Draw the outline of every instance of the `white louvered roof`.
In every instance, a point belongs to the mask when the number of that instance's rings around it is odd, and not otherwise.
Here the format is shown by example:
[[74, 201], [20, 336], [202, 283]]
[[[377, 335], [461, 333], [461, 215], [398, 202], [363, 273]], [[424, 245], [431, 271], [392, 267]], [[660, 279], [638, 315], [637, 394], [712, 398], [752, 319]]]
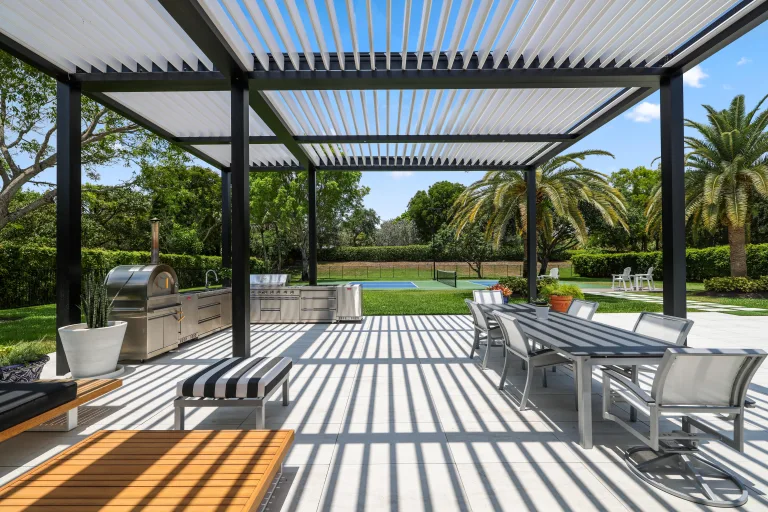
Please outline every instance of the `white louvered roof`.
[[[592, 131], [603, 115], [632, 106], [645, 90], [634, 84], [618, 87], [511, 88], [502, 82], [461, 89], [447, 83], [451, 78], [510, 70], [606, 70], [675, 67], [725, 29], [765, 5], [768, 0], [210, 0], [185, 0], [206, 22], [238, 67], [251, 73], [251, 89], [259, 89], [271, 113], [263, 119], [251, 108], [248, 129], [251, 137], [272, 137], [250, 146], [251, 164], [263, 168], [297, 165], [307, 159], [319, 167], [358, 166], [362, 169], [403, 164], [415, 169], [421, 165], [460, 166], [527, 165], [559, 146], [559, 142], [470, 140], [443, 142], [406, 140], [408, 136], [558, 135], [575, 136]], [[206, 73], [220, 77], [222, 84], [182, 90], [128, 92], [102, 91], [114, 105], [158, 128], [172, 139], [230, 137], [230, 95], [228, 82], [216, 69], [216, 55], [206, 55], [198, 34], [185, 32], [167, 0], [0, 0], [0, 42], [24, 48], [70, 77], [147, 75], [173, 71], [180, 76]], [[396, 72], [406, 69], [410, 72], [443, 71], [446, 83], [414, 88], [321, 86], [311, 73]], [[230, 146], [221, 141], [189, 145], [222, 167], [230, 165]], [[268, 81], [274, 73], [302, 75], [309, 81], [300, 88], [270, 87]], [[399, 140], [357, 142], [301, 140], [302, 137], [391, 136]], [[277, 119], [295, 139], [291, 143], [274, 135], [284, 131]]]

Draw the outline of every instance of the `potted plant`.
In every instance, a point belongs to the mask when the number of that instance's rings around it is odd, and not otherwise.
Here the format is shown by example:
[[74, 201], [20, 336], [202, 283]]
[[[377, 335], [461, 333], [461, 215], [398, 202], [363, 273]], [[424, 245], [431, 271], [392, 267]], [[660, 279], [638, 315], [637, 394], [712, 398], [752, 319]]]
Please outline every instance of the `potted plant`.
[[0, 382], [32, 382], [38, 380], [45, 364], [51, 359], [47, 354], [49, 351], [49, 345], [41, 341], [21, 342], [9, 347], [5, 350], [0, 352]]
[[500, 291], [502, 295], [503, 303], [507, 304], [510, 296], [512, 295], [512, 290], [505, 286], [498, 283], [488, 287], [488, 290], [495, 291]]
[[569, 309], [571, 303], [574, 298], [583, 299], [584, 295], [580, 288], [574, 285], [559, 284], [548, 290], [549, 298], [553, 311], [564, 313]]
[[69, 366], [73, 378], [80, 378], [114, 376], [120, 372], [117, 363], [127, 326], [125, 321], [107, 321], [112, 305], [103, 282], [90, 275], [86, 280], [84, 293], [81, 298], [81, 309], [87, 322], [66, 326], [58, 329]]
[[532, 301], [536, 312], [537, 319], [544, 320], [548, 319], [549, 305], [550, 307], [548, 300], [545, 298], [538, 298]]

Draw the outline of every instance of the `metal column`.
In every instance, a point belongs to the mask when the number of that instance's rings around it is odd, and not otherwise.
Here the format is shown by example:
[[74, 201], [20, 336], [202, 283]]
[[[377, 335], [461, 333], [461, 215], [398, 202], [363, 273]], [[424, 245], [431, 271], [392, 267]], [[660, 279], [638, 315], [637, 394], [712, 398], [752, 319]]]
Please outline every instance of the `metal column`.
[[242, 76], [236, 75], [231, 78], [231, 131], [232, 137], [230, 174], [232, 194], [231, 210], [232, 214], [231, 228], [232, 296], [232, 352], [234, 357], [250, 357], [250, 290], [249, 286], [250, 262], [249, 183], [249, 98], [248, 81]]
[[[56, 328], [81, 322], [80, 303], [82, 270], [81, 259], [81, 185], [82, 181], [81, 164], [81, 90], [75, 85], [58, 81], [57, 89], [57, 190], [56, 213], [57, 217], [56, 296]], [[65, 375], [69, 368], [60, 338], [57, 333], [56, 352], [56, 375]]]
[[309, 267], [308, 271], [309, 275], [309, 285], [317, 285], [317, 230], [316, 191], [316, 176], [317, 172], [315, 166], [311, 164], [308, 167], [307, 191], [308, 197], [308, 233], [309, 243], [308, 251]]
[[[231, 269], [232, 264], [231, 259], [231, 174], [230, 169], [224, 169], [221, 173], [222, 218], [221, 233], [221, 248], [222, 268]], [[227, 278], [223, 280], [225, 286], [231, 286], [231, 279]]]
[[530, 300], [534, 300], [537, 295], [537, 284], [536, 227], [536, 172], [534, 167], [526, 171], [527, 205], [527, 250], [526, 259], [529, 296]]
[[685, 191], [684, 132], [683, 78], [682, 72], [661, 79], [660, 97], [661, 123], [662, 214], [663, 302], [664, 314], [685, 318], [686, 314]]

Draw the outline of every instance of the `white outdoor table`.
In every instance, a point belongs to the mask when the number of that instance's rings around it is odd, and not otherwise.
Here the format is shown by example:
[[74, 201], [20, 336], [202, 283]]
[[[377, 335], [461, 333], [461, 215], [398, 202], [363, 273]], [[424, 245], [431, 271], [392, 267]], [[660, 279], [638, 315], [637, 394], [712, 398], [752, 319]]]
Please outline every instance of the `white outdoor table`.
[[480, 304], [480, 308], [489, 317], [494, 311], [509, 313], [517, 319], [525, 334], [536, 342], [554, 350], [574, 362], [576, 377], [580, 442], [582, 448], [592, 448], [592, 367], [596, 365], [616, 365], [637, 367], [646, 364], [655, 364], [671, 345], [663, 341], [620, 328], [550, 311], [548, 320], [537, 320], [533, 305], [525, 304], [506, 304], [502, 305]]

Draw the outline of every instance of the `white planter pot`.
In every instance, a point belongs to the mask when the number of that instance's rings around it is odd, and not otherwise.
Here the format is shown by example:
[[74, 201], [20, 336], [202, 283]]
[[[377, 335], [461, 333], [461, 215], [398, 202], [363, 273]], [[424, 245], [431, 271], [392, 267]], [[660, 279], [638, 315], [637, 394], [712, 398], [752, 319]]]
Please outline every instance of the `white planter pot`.
[[127, 325], [126, 321], [110, 321], [107, 327], [95, 329], [88, 329], [87, 324], [83, 323], [66, 326], [58, 329], [69, 366], [73, 378], [85, 378], [99, 376], [115, 372]]
[[536, 316], [538, 320], [548, 320], [549, 306], [535, 306]]

